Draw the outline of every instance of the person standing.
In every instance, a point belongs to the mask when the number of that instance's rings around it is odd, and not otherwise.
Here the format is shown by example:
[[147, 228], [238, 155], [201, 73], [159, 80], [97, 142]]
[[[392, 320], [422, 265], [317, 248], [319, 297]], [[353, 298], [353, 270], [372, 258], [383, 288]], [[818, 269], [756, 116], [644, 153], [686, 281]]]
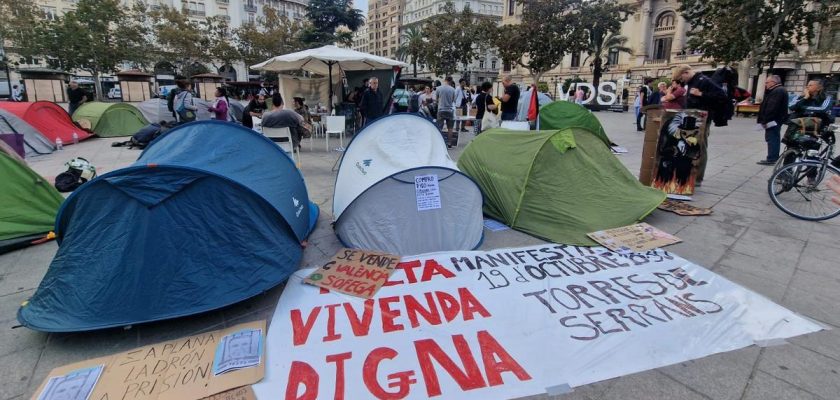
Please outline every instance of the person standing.
[[374, 120], [382, 116], [384, 104], [383, 101], [383, 96], [378, 89], [378, 78], [372, 76], [368, 81], [368, 87], [363, 94], [360, 104], [360, 108], [362, 115], [364, 118], [364, 125], [368, 124]]
[[641, 109], [649, 104], [651, 94], [651, 90], [649, 85], [652, 80], [649, 78], [645, 78], [643, 85], [640, 86], [634, 103], [636, 110], [636, 119], [637, 131], [644, 131], [644, 127], [642, 123], [642, 117], [644, 114]]
[[674, 78], [679, 80], [685, 84], [688, 95], [686, 105], [687, 109], [700, 109], [708, 112], [705, 137], [701, 142], [701, 153], [695, 181], [695, 186], [700, 186], [704, 178], [708, 157], [707, 151], [711, 123], [714, 117], [714, 110], [721, 108], [728, 100], [723, 90], [709, 78], [702, 74], [697, 73], [688, 65], [684, 64], [675, 68], [674, 74]]
[[502, 80], [502, 83], [504, 87], [504, 93], [501, 99], [502, 104], [501, 107], [501, 121], [511, 121], [516, 119], [518, 103], [520, 96], [520, 90], [518, 86], [512, 82], [512, 77], [509, 75], [505, 75]]
[[765, 81], [765, 94], [758, 113], [757, 122], [765, 129], [765, 141], [767, 144], [767, 154], [765, 159], [758, 161], [757, 164], [764, 165], [774, 165], [779, 157], [781, 142], [781, 128], [783, 123], [787, 121], [788, 117], [788, 110], [787, 103], [788, 97], [785, 89], [781, 84], [781, 78], [777, 75], [769, 75]]
[[225, 89], [221, 87], [217, 87], [215, 93], [215, 100], [212, 106], [208, 107], [208, 111], [215, 113], [213, 119], [223, 121], [229, 121], [229, 110], [230, 106], [228, 97]]
[[87, 96], [84, 90], [80, 88], [76, 80], [72, 80], [69, 82], [69, 86], [67, 90], [69, 105], [69, 114], [72, 116], [75, 111], [79, 107], [87, 101]]
[[[470, 95], [468, 86], [466, 80], [462, 78], [459, 81], [459, 86], [456, 91], [455, 106], [461, 110], [461, 115], [465, 116], [468, 115], [468, 111], [469, 105], [472, 100]], [[462, 123], [461, 131], [466, 131], [466, 129]]]
[[578, 87], [574, 95], [575, 103], [581, 105], [583, 105], [583, 99], [585, 94], [582, 87]]
[[686, 100], [686, 91], [677, 80], [671, 80], [671, 86], [666, 90], [666, 94], [662, 97], [661, 102], [664, 109], [671, 109], [680, 110], [685, 108]]
[[666, 95], [666, 91], [667, 85], [665, 82], [659, 82], [657, 85], [657, 90], [651, 95], [650, 99], [649, 104], [661, 104], [662, 98]]
[[19, 86], [20, 85], [13, 85], [11, 95], [11, 101], [18, 102], [22, 102], [23, 100], [23, 95], [22, 91]]
[[186, 80], [180, 80], [176, 81], [179, 91], [173, 102], [173, 108], [176, 114], [176, 118], [179, 123], [183, 123], [195, 121], [198, 108], [194, 103], [192, 91], [192, 84]]
[[437, 111], [436, 122], [438, 129], [442, 131], [443, 125], [446, 124], [447, 130], [446, 142], [449, 149], [453, 148], [453, 140], [454, 118], [456, 92], [454, 86], [454, 81], [451, 76], [447, 76], [443, 85], [439, 86], [435, 92], [437, 100]]
[[475, 131], [478, 135], [482, 130], [482, 120], [486, 112], [493, 112], [492, 110], [488, 110], [488, 105], [493, 106], [492, 96], [490, 96], [489, 92], [492, 88], [492, 83], [488, 82], [484, 82], [480, 87], [478, 95], [476, 97], [475, 102], [477, 110], [475, 123], [476, 127]]

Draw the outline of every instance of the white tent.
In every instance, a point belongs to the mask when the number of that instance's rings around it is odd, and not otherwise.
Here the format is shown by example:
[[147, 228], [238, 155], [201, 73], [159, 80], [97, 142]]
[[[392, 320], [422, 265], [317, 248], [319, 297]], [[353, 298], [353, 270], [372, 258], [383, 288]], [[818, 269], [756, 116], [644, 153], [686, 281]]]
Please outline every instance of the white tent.
[[[479, 188], [470, 178], [458, 171], [456, 164], [450, 158], [440, 132], [430, 120], [411, 114], [395, 114], [374, 121], [355, 136], [343, 154], [337, 176], [333, 201], [334, 227], [339, 238], [347, 247], [386, 251], [401, 255], [419, 254], [428, 252], [475, 249], [483, 238], [482, 195]], [[436, 188], [430, 181], [437, 181]]]
[[[137, 107], [148, 121], [153, 122], [167, 121], [168, 122], [173, 122], [176, 120], [168, 109], [166, 99], [154, 98], [136, 104]], [[198, 108], [196, 115], [196, 120], [208, 120], [212, 118], [211, 113], [207, 110], [211, 103], [200, 98], [194, 97], [194, 103]]]

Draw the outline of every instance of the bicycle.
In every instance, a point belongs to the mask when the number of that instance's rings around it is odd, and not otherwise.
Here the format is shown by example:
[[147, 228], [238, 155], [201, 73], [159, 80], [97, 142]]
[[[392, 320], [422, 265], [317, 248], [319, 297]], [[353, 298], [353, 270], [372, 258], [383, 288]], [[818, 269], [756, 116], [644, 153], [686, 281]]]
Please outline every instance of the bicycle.
[[831, 201], [832, 192], [826, 185], [831, 176], [840, 176], [840, 169], [831, 165], [834, 152], [835, 137], [834, 132], [840, 130], [840, 125], [831, 125], [830, 129], [823, 130], [819, 137], [805, 135], [797, 139], [788, 148], [803, 150], [797, 156], [797, 160], [783, 165], [775, 170], [768, 182], [768, 192], [774, 204], [785, 213], [796, 218], [812, 221], [819, 221], [829, 219], [840, 215], [840, 207]]
[[[829, 141], [834, 142], [834, 132], [838, 130], [838, 125], [831, 124], [826, 126], [819, 132], [818, 137], [807, 135], [802, 136], [797, 140], [786, 141], [785, 139], [782, 140], [786, 146], [784, 150], [776, 161], [773, 167], [772, 173], [774, 173], [789, 163], [802, 160], [807, 151], [815, 149], [819, 150], [821, 146]], [[820, 156], [829, 148], [827, 146], [821, 149]], [[825, 137], [821, 143], [817, 139]], [[830, 137], [830, 140], [825, 140]]]

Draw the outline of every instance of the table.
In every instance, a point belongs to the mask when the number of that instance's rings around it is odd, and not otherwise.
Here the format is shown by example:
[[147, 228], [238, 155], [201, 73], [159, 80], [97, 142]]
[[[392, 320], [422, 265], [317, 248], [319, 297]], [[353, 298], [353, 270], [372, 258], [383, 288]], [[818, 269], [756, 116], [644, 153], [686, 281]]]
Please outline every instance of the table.
[[455, 146], [459, 145], [459, 139], [462, 127], [466, 121], [473, 121], [472, 129], [473, 127], [473, 133], [475, 133], [476, 126], [475, 122], [477, 117], [469, 115], [465, 116], [460, 116], [456, 115], [454, 118], [455, 124], [455, 133], [456, 142]]

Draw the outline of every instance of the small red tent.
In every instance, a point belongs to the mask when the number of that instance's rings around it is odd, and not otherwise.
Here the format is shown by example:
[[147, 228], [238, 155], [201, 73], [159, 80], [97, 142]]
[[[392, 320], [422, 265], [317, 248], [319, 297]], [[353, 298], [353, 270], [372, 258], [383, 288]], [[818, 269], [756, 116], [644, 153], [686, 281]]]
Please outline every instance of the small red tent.
[[63, 108], [53, 102], [41, 101], [34, 102], [0, 102], [0, 108], [10, 112], [27, 122], [49, 140], [54, 143], [57, 138], [61, 138], [64, 145], [72, 144], [73, 140], [72, 138], [73, 132], [76, 132], [79, 140], [83, 140], [91, 136], [91, 134], [75, 125], [70, 116]]

